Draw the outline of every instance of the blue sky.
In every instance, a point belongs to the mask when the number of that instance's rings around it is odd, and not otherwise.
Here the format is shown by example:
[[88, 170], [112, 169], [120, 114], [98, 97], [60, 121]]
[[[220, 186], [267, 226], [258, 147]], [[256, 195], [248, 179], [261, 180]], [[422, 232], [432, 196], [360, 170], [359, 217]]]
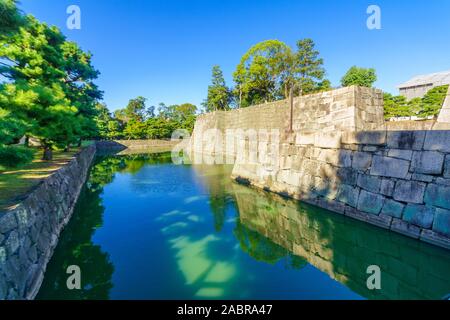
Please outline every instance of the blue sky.
[[[418, 74], [450, 70], [450, 1], [444, 0], [340, 0], [180, 0], [21, 0], [21, 9], [50, 24], [60, 27], [70, 40], [78, 42], [84, 50], [90, 50], [94, 55], [94, 66], [102, 72], [97, 84], [105, 91], [104, 99], [111, 110], [124, 107], [129, 99], [141, 95], [148, 98], [149, 104], [165, 103], [170, 104], [189, 102], [199, 105], [206, 96], [213, 64], [218, 64], [222, 67], [228, 84], [232, 85], [232, 74], [241, 57], [252, 45], [267, 39], [278, 39], [294, 47], [298, 39], [309, 37], [314, 40], [325, 62], [328, 78], [337, 86], [341, 77], [353, 65], [376, 68], [378, 75], [377, 87], [389, 92], [397, 93], [396, 85]], [[371, 3], [381, 7], [382, 30], [369, 30], [366, 26], [366, 9]], [[67, 30], [66, 25], [66, 8], [70, 5], [77, 5], [81, 8], [82, 30]]]

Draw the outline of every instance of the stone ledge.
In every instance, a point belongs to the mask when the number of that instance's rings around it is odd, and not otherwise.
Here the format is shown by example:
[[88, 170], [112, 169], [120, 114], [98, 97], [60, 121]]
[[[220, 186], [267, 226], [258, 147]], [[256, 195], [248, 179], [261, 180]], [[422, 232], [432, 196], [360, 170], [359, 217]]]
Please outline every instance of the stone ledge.
[[445, 248], [450, 250], [450, 239], [435, 232], [430, 230], [422, 230], [420, 237], [420, 240], [437, 246]]

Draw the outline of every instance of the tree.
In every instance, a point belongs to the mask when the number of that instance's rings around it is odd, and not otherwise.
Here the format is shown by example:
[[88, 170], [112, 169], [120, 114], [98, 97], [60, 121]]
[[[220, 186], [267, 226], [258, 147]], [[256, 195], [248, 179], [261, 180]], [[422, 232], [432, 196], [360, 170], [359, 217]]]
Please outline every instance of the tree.
[[18, 31], [19, 27], [24, 24], [24, 20], [21, 14], [17, 8], [17, 0], [0, 0], [0, 38], [8, 37], [13, 33]]
[[315, 42], [311, 39], [302, 39], [297, 42], [297, 52], [295, 53], [292, 67], [293, 71], [292, 81], [294, 84], [295, 91], [302, 95], [318, 91], [325, 85], [329, 85], [329, 81], [323, 82], [325, 75], [325, 70], [323, 67], [323, 59], [319, 57], [320, 52], [315, 49]]
[[449, 87], [449, 85], [445, 85], [443, 86], [435, 87], [428, 91], [426, 95], [422, 98], [423, 107], [419, 115], [423, 117], [434, 116], [438, 115], [444, 103]]
[[352, 66], [343, 77], [341, 81], [342, 86], [346, 87], [354, 85], [365, 87], [372, 87], [376, 81], [377, 77], [375, 69], [371, 68], [361, 68], [356, 66]]
[[231, 97], [232, 97], [229, 89], [226, 85], [224, 77], [222, 71], [218, 65], [214, 65], [212, 71], [212, 84], [208, 88], [208, 93], [207, 98], [203, 104], [205, 108], [208, 112], [212, 111], [223, 110], [230, 110]]
[[6, 110], [13, 111], [16, 116], [28, 123], [27, 133], [40, 139], [44, 149], [44, 160], [52, 160], [52, 150], [54, 146], [64, 148], [77, 141], [95, 128], [93, 120], [95, 107], [95, 101], [102, 95], [92, 81], [99, 75], [90, 64], [90, 54], [86, 54], [73, 43], [67, 41], [63, 34], [55, 27], [50, 27], [31, 16], [27, 16], [24, 24], [18, 31], [5, 38], [0, 38], [0, 57], [4, 62], [0, 71], [0, 75], [9, 80], [0, 86], [0, 107]]
[[251, 48], [242, 58], [233, 75], [236, 86], [235, 92], [240, 107], [245, 107], [250, 105], [264, 102], [273, 101], [283, 96], [283, 84], [287, 82], [289, 73], [291, 69], [291, 65], [292, 53], [290, 48], [283, 42], [276, 40], [268, 40], [257, 44]]

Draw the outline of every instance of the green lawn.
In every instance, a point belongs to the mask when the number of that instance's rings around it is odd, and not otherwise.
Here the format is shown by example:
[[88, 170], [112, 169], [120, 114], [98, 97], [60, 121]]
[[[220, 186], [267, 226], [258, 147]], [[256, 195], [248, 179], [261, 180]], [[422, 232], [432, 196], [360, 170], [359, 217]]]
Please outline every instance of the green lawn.
[[35, 185], [65, 164], [79, 151], [79, 148], [75, 148], [69, 152], [54, 151], [54, 156], [52, 161], [45, 161], [41, 160], [42, 156], [42, 150], [37, 150], [35, 154], [35, 158], [33, 162], [20, 168], [10, 169], [0, 167], [0, 211], [5, 209], [18, 203], [23, 196]]

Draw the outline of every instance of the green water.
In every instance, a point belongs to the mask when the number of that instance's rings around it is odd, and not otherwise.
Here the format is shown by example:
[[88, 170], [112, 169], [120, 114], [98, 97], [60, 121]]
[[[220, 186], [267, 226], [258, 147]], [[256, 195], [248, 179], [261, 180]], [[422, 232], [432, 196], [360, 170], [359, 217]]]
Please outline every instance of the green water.
[[[169, 153], [148, 155], [98, 157], [78, 202], [73, 218], [64, 232], [47, 270], [38, 299], [325, 299], [440, 299], [450, 293], [450, 252], [320, 209], [234, 183], [230, 179], [230, 166], [206, 166], [172, 165]], [[67, 277], [66, 268], [75, 264], [81, 268], [81, 290], [68, 290], [66, 283]], [[371, 265], [378, 265], [381, 270], [381, 290], [369, 290], [366, 285], [367, 269]]]

